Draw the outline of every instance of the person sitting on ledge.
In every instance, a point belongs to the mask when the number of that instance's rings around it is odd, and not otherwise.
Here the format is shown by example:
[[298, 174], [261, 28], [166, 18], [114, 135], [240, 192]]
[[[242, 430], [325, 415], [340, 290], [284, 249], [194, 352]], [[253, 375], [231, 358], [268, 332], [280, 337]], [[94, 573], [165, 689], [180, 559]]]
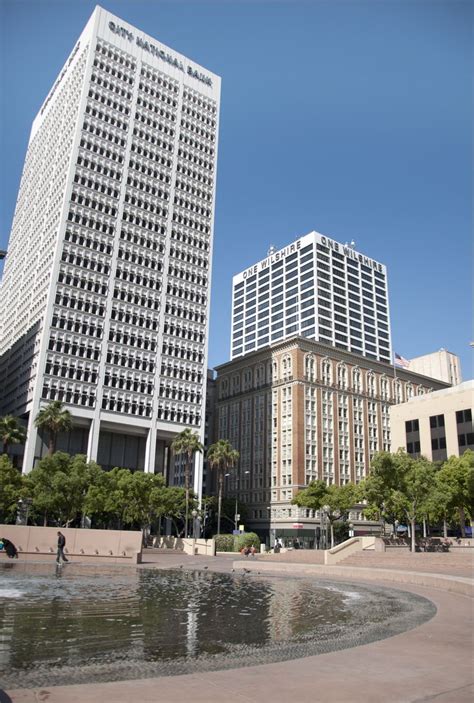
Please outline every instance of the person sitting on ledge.
[[9, 558], [13, 559], [14, 558], [18, 559], [18, 551], [14, 544], [9, 540], [5, 538], [2, 538], [1, 540], [4, 546], [4, 549], [8, 557]]

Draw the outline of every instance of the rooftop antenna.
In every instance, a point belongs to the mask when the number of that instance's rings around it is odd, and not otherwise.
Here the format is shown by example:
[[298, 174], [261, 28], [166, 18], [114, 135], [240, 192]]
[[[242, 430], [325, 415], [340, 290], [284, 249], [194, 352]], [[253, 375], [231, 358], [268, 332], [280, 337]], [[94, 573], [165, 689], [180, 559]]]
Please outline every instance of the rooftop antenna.
[[351, 248], [353, 250], [355, 249], [356, 243], [354, 239], [352, 239], [349, 244], [347, 241], [345, 244], [346, 248], [347, 247]]
[[267, 254], [267, 256], [271, 256], [276, 250], [273, 244], [269, 247]]

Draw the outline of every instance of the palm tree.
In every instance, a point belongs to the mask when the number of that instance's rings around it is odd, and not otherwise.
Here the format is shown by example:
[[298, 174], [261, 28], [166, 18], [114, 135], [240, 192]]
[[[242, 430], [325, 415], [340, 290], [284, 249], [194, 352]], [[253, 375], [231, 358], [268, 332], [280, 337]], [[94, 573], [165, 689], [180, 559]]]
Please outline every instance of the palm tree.
[[14, 444], [23, 444], [26, 439], [26, 429], [19, 423], [18, 418], [11, 415], [6, 415], [0, 419], [0, 438], [3, 443], [3, 453], [8, 454], [9, 445]]
[[189, 503], [189, 480], [193, 457], [198, 452], [203, 453], [203, 446], [199, 438], [198, 434], [187, 428], [175, 437], [171, 445], [171, 449], [176, 456], [181, 454], [186, 456], [185, 467], [185, 499], [186, 503], [185, 522], [185, 530], [184, 535], [188, 538], [188, 525]]
[[225, 471], [236, 465], [240, 455], [238, 451], [234, 449], [228, 440], [219, 439], [216, 443], [211, 445], [208, 450], [207, 455], [208, 462], [210, 467], [217, 469], [218, 475], [218, 510], [217, 535], [220, 535], [221, 510], [222, 504], [223, 483]]
[[45, 407], [41, 409], [35, 419], [35, 427], [46, 430], [49, 434], [48, 453], [50, 456], [55, 452], [56, 448], [57, 437], [60, 432], [67, 432], [71, 430], [73, 426], [71, 413], [67, 410], [63, 409], [63, 405], [61, 401], [57, 400], [51, 402]]

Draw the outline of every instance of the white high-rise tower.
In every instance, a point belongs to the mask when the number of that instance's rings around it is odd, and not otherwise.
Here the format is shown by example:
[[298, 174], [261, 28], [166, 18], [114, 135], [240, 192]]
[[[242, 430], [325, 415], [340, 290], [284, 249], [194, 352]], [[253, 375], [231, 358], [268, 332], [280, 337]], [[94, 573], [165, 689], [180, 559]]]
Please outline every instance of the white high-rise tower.
[[[220, 91], [219, 77], [97, 6], [33, 123], [21, 182], [1, 288], [0, 309], [0, 412], [28, 417], [28, 439], [22, 466], [27, 472], [45, 452], [45, 439], [34, 429], [34, 419], [42, 404], [60, 399], [74, 416], [74, 431], [59, 445], [67, 451], [83, 451], [106, 467], [120, 466], [166, 473], [170, 463], [169, 442], [184, 427], [194, 428], [203, 438], [209, 307]], [[196, 468], [194, 486], [200, 491], [202, 466]]]
[[387, 276], [386, 266], [356, 251], [353, 243], [343, 245], [318, 232], [310, 232], [277, 252], [272, 246], [266, 258], [233, 277], [231, 352], [232, 359], [293, 336], [301, 336], [320, 341], [373, 359], [391, 363], [392, 357]]

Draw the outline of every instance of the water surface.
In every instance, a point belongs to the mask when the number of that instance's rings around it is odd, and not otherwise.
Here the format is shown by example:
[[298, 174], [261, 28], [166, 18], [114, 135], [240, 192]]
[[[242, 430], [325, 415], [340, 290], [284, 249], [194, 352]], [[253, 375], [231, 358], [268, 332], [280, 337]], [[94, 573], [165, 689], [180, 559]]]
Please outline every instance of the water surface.
[[426, 599], [397, 590], [312, 579], [266, 578], [246, 574], [234, 576], [206, 571], [162, 570], [69, 565], [59, 568], [46, 564], [15, 564], [0, 565], [0, 680], [4, 687], [27, 687], [139, 678], [260, 664], [341, 649], [384, 638], [411, 628], [433, 616], [436, 608]]

